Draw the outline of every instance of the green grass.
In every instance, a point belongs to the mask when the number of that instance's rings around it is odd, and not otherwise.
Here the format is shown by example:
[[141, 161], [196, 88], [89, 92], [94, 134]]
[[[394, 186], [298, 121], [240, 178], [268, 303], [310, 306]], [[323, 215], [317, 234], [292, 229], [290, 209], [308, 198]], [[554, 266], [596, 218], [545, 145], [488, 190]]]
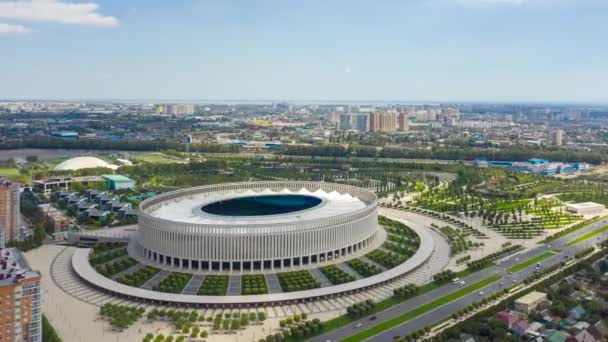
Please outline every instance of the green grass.
[[459, 289], [459, 290], [418, 307], [392, 319], [380, 323], [366, 330], [365, 330], [341, 340], [343, 342], [354, 342], [361, 341], [376, 335], [384, 331], [402, 324], [410, 320], [458, 299], [487, 286], [501, 279], [501, 275], [493, 275], [469, 286]]
[[595, 236], [607, 231], [608, 231], [608, 225], [598, 229], [585, 234], [569, 242], [566, 246], [572, 246], [579, 243], [592, 238]]
[[[395, 296], [392, 296], [378, 302], [370, 312], [365, 316], [370, 316], [374, 314], [385, 310], [396, 305], [427, 293], [442, 287], [450, 285], [452, 283], [443, 283], [431, 282], [419, 287], [414, 297], [407, 298], [403, 298]], [[323, 328], [321, 333], [326, 333], [352, 323], [361, 317], [353, 319], [347, 315], [343, 315], [323, 322]], [[494, 265], [494, 263], [490, 263], [485, 267], [473, 270], [468, 268], [465, 269], [456, 273], [455, 277], [463, 278], [474, 273]]]
[[515, 265], [507, 269], [508, 272], [512, 272], [513, 273], [518, 272], [543, 260], [555, 255], [555, 252], [551, 251], [549, 251], [529, 259], [521, 263]]
[[19, 170], [16, 168], [0, 168], [0, 175], [3, 175], [8, 177], [12, 177], [20, 175]]
[[141, 154], [134, 155], [129, 158], [135, 161], [139, 161], [143, 162], [161, 164], [175, 163], [181, 161], [179, 158], [174, 157], [170, 156], [160, 153], [143, 153]]

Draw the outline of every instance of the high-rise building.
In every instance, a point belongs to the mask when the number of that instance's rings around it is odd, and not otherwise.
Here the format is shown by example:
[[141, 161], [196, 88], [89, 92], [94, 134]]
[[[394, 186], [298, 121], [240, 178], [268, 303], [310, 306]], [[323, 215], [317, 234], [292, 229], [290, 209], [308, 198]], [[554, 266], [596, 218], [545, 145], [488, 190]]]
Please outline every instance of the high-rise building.
[[401, 132], [410, 130], [409, 129], [409, 112], [405, 111], [399, 112], [397, 130]]
[[328, 121], [339, 124], [340, 120], [340, 117], [343, 112], [335, 111], [328, 114]]
[[551, 145], [559, 146], [563, 145], [565, 134], [564, 130], [560, 129], [556, 129], [550, 133], [550, 141]]
[[340, 126], [339, 126], [341, 130], [353, 130], [358, 131], [365, 132], [369, 131], [369, 114], [365, 113], [346, 113], [341, 115], [340, 116]]
[[158, 114], [177, 115], [189, 115], [194, 113], [194, 105], [190, 104], [157, 104], [154, 111]]
[[6, 242], [19, 239], [18, 231], [19, 227], [20, 207], [19, 188], [18, 184], [14, 183], [9, 179], [4, 177], [0, 177], [0, 233], [2, 236], [0, 239]]
[[370, 113], [370, 117], [369, 124], [371, 132], [393, 132], [397, 130], [397, 112], [374, 112]]
[[21, 252], [14, 248], [0, 249], [0, 341], [17, 341], [38, 342], [42, 341], [41, 302], [41, 291], [40, 286], [41, 274], [36, 271], [32, 271]]
[[458, 109], [450, 108], [445, 108], [441, 110], [441, 116], [443, 123], [444, 124], [448, 126], [454, 126], [459, 120], [460, 113]]

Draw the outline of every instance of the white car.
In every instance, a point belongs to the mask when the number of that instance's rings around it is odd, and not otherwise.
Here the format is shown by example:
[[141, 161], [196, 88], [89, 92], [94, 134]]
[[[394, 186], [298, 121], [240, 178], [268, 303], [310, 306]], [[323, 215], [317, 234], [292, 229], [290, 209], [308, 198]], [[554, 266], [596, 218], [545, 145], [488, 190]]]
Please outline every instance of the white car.
[[481, 296], [485, 295], [484, 294], [484, 292], [483, 291], [479, 291], [478, 295], [479, 294]]
[[360, 322], [356, 324], [355, 327], [355, 328], [359, 328], [363, 326], [363, 323]]

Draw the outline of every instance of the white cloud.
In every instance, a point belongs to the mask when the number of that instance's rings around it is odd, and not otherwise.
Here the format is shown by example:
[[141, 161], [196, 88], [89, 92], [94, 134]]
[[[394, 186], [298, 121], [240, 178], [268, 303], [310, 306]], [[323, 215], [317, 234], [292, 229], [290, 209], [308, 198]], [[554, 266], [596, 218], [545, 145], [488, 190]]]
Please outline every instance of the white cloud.
[[98, 13], [99, 5], [95, 3], [71, 3], [60, 0], [18, 0], [4, 1], [0, 0], [0, 18], [4, 18], [35, 22], [49, 22], [66, 24], [89, 25], [109, 27], [114, 27], [119, 25], [117, 18], [110, 16], [104, 16]]
[[31, 31], [30, 29], [22, 25], [17, 25], [2, 23], [0, 23], [0, 34], [20, 34], [27, 33]]

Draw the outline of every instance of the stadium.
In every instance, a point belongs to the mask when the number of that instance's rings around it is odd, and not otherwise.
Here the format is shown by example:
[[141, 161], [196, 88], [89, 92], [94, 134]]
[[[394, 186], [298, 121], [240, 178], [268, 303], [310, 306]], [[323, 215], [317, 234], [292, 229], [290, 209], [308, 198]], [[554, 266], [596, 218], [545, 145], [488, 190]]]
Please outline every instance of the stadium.
[[263, 271], [319, 265], [340, 258], [347, 258], [350, 254], [360, 253], [373, 246], [379, 231], [376, 195], [369, 191], [347, 185], [318, 182], [298, 181], [265, 181], [257, 182], [217, 184], [173, 191], [143, 201], [140, 205], [138, 231], [133, 240], [137, 254], [152, 262], [180, 272], [195, 271], [215, 272], [236, 271]]

